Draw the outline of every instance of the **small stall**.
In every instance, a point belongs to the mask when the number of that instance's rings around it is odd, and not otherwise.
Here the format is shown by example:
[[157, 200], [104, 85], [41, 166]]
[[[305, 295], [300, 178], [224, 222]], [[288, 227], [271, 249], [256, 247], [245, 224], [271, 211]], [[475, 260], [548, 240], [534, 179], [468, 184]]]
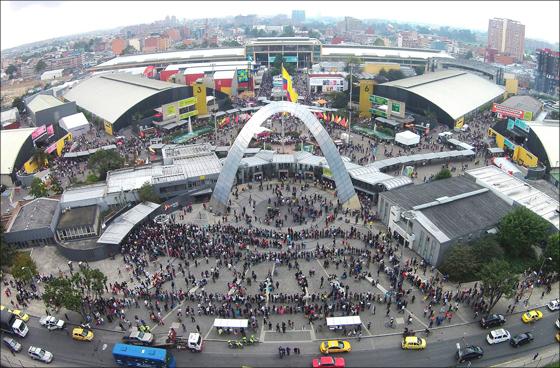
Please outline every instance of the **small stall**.
[[342, 329], [347, 326], [354, 326], [361, 325], [362, 323], [360, 316], [343, 316], [339, 317], [327, 317], [326, 319], [327, 325], [330, 330], [338, 330]]
[[401, 132], [400, 132], [395, 135], [395, 142], [405, 146], [414, 146], [420, 143], [420, 136], [408, 130], [402, 132]]
[[225, 332], [227, 333], [233, 329], [242, 329], [240, 328], [246, 329], [248, 326], [248, 319], [220, 319], [216, 318], [214, 322], [213, 327], [217, 328], [220, 335]]

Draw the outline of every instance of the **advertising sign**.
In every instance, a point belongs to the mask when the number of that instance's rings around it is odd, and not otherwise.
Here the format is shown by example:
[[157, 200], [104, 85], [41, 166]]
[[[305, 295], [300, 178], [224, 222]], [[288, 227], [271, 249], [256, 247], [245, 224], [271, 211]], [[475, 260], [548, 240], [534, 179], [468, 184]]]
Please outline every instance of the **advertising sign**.
[[162, 106], [163, 118], [163, 120], [165, 120], [171, 117], [173, 117], [177, 115], [177, 103], [171, 103]]
[[333, 177], [332, 172], [329, 168], [323, 167], [323, 176], [328, 178], [332, 178]]
[[184, 120], [189, 118], [190, 117], [198, 115], [198, 111], [197, 110], [193, 110], [186, 113], [182, 114], [179, 116], [181, 120]]
[[241, 70], [237, 70], [237, 81], [240, 83], [248, 82], [249, 80], [249, 75], [248, 70], [244, 69], [239, 69]]
[[370, 118], [371, 114], [369, 110], [371, 107], [371, 102], [369, 99], [373, 92], [374, 86], [373, 80], [360, 80], [359, 109], [360, 113]]
[[[58, 157], [59, 156], [62, 154], [62, 151], [66, 143], [72, 140], [72, 135], [73, 134], [69, 133], [63, 137], [56, 142], [56, 148]], [[112, 130], [112, 126], [109, 122], [109, 124], [111, 127], [111, 132]]]
[[507, 128], [509, 130], [513, 130], [515, 125], [515, 121], [511, 119], [508, 119]]
[[397, 116], [403, 118], [405, 117], [405, 103], [400, 101], [390, 100], [390, 115]]
[[57, 146], [57, 142], [56, 142], [52, 144], [46, 148], [45, 152], [48, 154], [49, 154], [56, 150]]
[[179, 101], [178, 104], [179, 108], [182, 108], [190, 106], [196, 104], [197, 100], [196, 97], [189, 97], [191, 98], [184, 99]]
[[198, 83], [193, 86], [193, 92], [194, 96], [196, 99], [196, 110], [200, 112], [201, 115], [206, 115], [208, 112], [207, 108], [206, 95], [206, 87], [202, 84]]
[[494, 103], [491, 111], [497, 113], [502, 116], [516, 118], [523, 118], [525, 113], [521, 110], [508, 107], [500, 104]]
[[31, 135], [33, 141], [35, 141], [41, 137], [46, 133], [47, 133], [47, 129], [45, 125], [42, 125], [34, 130]]
[[112, 124], [109, 122], [108, 121], [104, 121], [104, 128], [105, 132], [110, 135], [114, 135], [113, 134]]
[[387, 113], [385, 111], [373, 108], [368, 111], [372, 112], [375, 116], [385, 117], [385, 118], [387, 117]]
[[385, 98], [380, 96], [379, 96], [374, 95], [370, 96], [370, 101], [374, 103], [374, 104], [381, 105], [387, 105], [389, 100]]
[[55, 134], [54, 127], [52, 124], [47, 126], [47, 133], [49, 137], [53, 136]]
[[506, 138], [504, 136], [504, 145], [510, 149], [513, 150], [515, 149], [515, 145], [510, 141]]
[[526, 121], [532, 121], [533, 119], [533, 113], [529, 111], [525, 111], [524, 110], [522, 119]]
[[463, 127], [464, 123], [464, 117], [460, 117], [462, 118], [457, 119], [455, 123], [455, 129], [461, 129]]
[[[526, 121], [520, 119], [516, 119], [514, 123], [515, 126], [528, 133], [530, 132], [530, 128]], [[509, 123], [510, 119], [508, 119], [508, 130], [509, 128]]]

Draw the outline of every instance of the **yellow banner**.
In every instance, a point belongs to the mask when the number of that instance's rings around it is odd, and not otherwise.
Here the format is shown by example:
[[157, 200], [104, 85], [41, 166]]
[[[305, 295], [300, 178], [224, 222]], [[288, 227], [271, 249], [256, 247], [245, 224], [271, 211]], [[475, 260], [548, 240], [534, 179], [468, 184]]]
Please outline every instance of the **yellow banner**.
[[107, 134], [112, 135], [113, 135], [113, 133], [112, 124], [110, 122], [106, 121], [104, 121], [104, 129]]
[[204, 115], [208, 114], [206, 99], [206, 87], [202, 84], [198, 83], [193, 86], [193, 92], [194, 96], [196, 99], [196, 109], [199, 113], [200, 115]]
[[372, 107], [372, 104], [369, 98], [373, 93], [374, 87], [374, 80], [360, 80], [359, 108], [360, 116], [371, 117], [371, 112], [369, 111]]
[[455, 123], [455, 129], [461, 129], [463, 127], [464, 123], [464, 117], [460, 117], [462, 118], [457, 119]]
[[524, 147], [520, 146], [516, 146], [515, 150], [514, 151], [513, 160], [527, 167], [536, 167], [538, 163], [538, 157], [534, 155], [527, 151]]
[[[62, 153], [62, 151], [66, 143], [67, 142], [72, 141], [73, 138], [71, 133], [69, 133], [63, 137], [56, 142], [56, 148], [57, 154], [59, 157]], [[108, 123], [111, 128], [111, 133], [109, 134], [112, 134], [112, 126], [110, 123], [106, 122], [104, 123]]]
[[180, 115], [180, 119], [185, 120], [183, 119], [188, 119], [190, 117], [195, 116], [199, 113], [198, 112], [197, 110], [193, 110], [186, 113]]
[[182, 108], [190, 106], [196, 104], [197, 100], [197, 98], [195, 97], [191, 97], [186, 99], [181, 100], [178, 102], [179, 108]]

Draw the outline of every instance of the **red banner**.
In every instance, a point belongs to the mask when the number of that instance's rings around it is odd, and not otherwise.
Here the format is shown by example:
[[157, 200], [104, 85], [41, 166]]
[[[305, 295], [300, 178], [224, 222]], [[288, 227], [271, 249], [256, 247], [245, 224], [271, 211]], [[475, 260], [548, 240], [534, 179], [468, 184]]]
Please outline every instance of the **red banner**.
[[57, 146], [57, 143], [56, 142], [50, 145], [50, 146], [46, 148], [45, 152], [48, 154], [49, 154], [56, 150]]
[[509, 117], [522, 119], [523, 117], [523, 110], [515, 109], [510, 107], [495, 103], [493, 103], [492, 109], [491, 111], [500, 114], [498, 115]]
[[55, 134], [54, 127], [52, 124], [47, 126], [47, 130], [46, 130], [49, 137], [53, 136]]

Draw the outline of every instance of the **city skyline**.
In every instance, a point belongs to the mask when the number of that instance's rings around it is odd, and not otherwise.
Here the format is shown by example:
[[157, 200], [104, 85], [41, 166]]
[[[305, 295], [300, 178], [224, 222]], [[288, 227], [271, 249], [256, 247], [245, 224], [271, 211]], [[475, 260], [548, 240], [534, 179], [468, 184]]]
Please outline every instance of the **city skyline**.
[[[272, 16], [278, 14], [284, 14], [290, 17], [292, 10], [304, 10], [307, 18], [352, 16], [361, 19], [382, 19], [390, 21], [447, 26], [486, 32], [489, 18], [507, 18], [521, 22], [526, 28], [526, 38], [546, 41], [554, 44], [558, 42], [559, 26], [559, 3], [551, 1], [525, 2], [511, 2], [504, 8], [504, 2], [484, 2], [485, 13], [481, 16], [480, 6], [481, 2], [401, 2], [397, 12], [375, 12], [376, 7], [392, 7], [395, 3], [383, 2], [345, 2], [344, 14], [332, 3], [322, 3], [323, 8], [318, 8], [316, 2], [274, 2], [278, 6], [272, 7], [250, 2], [217, 2], [210, 17], [205, 9], [209, 2], [158, 2], [158, 7], [151, 7], [149, 2], [136, 3], [133, 8], [129, 2], [45, 2], [37, 1], [19, 2], [1, 1], [1, 46], [2, 50], [44, 40], [95, 31], [151, 22], [173, 15], [180, 19], [188, 19], [219, 18], [238, 15], [255, 14], [259, 16]], [[364, 4], [372, 9], [371, 15], [364, 17]], [[34, 27], [21, 27], [22, 18]], [[450, 14], [461, 14], [460, 18], [456, 19], [446, 16]], [[127, 15], [126, 21], [121, 16], [125, 11]], [[108, 3], [112, 11], [107, 11]]]

